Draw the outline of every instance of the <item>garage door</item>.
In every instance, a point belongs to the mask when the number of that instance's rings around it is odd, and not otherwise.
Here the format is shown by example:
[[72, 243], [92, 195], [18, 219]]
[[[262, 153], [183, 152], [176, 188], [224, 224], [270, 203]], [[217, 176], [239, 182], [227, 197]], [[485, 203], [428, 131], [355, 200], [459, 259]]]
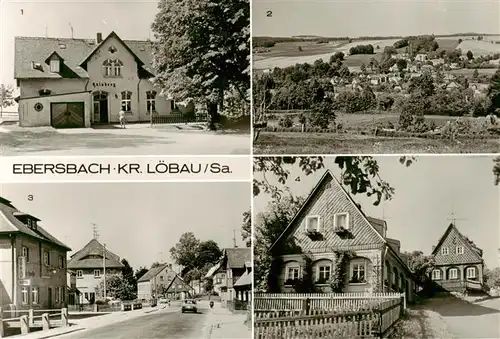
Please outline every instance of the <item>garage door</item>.
[[70, 103], [51, 103], [51, 125], [56, 128], [76, 128], [85, 126], [84, 117], [85, 113], [84, 106], [84, 102], [74, 102]]

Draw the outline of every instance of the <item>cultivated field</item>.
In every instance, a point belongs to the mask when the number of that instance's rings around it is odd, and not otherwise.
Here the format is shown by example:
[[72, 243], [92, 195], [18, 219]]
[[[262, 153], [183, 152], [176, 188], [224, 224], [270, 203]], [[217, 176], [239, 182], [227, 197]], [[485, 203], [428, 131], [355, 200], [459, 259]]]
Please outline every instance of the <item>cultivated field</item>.
[[[268, 69], [276, 67], [282, 68], [294, 65], [298, 63], [312, 63], [319, 59], [327, 62], [331, 56], [337, 52], [347, 53], [352, 46], [373, 44], [375, 50], [375, 54], [369, 55], [358, 55], [348, 56], [343, 63], [351, 68], [357, 68], [363, 63], [367, 64], [372, 57], [379, 59], [383, 51], [386, 46], [391, 46], [399, 39], [380, 39], [378, 40], [366, 40], [354, 41], [350, 43], [346, 41], [337, 41], [321, 44], [311, 41], [304, 42], [300, 41], [277, 43], [273, 48], [268, 48], [266, 52], [254, 54], [253, 59], [253, 66], [255, 70]], [[460, 48], [464, 54], [470, 49], [475, 56], [491, 54], [500, 52], [500, 44], [491, 43], [500, 40], [500, 36], [485, 36], [483, 41], [472, 40], [472, 37], [438, 37], [436, 39], [441, 49], [450, 50]], [[459, 44], [457, 39], [464, 40]], [[300, 46], [303, 51], [298, 51]]]

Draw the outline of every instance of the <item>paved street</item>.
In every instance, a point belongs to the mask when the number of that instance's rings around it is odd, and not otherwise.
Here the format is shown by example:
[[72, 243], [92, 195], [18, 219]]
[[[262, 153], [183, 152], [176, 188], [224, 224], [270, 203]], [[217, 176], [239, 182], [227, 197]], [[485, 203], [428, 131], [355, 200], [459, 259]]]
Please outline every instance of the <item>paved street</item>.
[[115, 128], [93, 129], [89, 128], [56, 130], [50, 127], [24, 128], [11, 125], [0, 125], [0, 155], [6, 156], [27, 155], [143, 155], [222, 154], [250, 154], [251, 135], [233, 131], [203, 131], [199, 125], [167, 125], [152, 128], [148, 125], [130, 125], [125, 129]]
[[182, 314], [179, 307], [172, 306], [172, 309], [162, 310], [138, 317], [92, 329], [88, 329], [60, 336], [59, 338], [84, 339], [92, 338], [93, 339], [109, 339], [107, 338], [119, 339], [166, 338], [197, 338], [208, 338], [210, 324], [206, 321], [209, 310], [206, 305], [201, 304], [198, 314], [187, 313]]
[[426, 307], [438, 313], [446, 324], [449, 332], [452, 333], [454, 338], [500, 338], [500, 299], [492, 299], [476, 303], [471, 303], [455, 298], [448, 298], [446, 299], [436, 299], [429, 302]]

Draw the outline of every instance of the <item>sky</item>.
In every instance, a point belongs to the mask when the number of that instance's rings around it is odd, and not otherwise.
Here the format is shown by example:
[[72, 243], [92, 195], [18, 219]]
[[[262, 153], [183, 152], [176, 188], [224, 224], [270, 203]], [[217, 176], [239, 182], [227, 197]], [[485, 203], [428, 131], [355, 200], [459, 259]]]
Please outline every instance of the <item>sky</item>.
[[[436, 245], [450, 223], [452, 210], [454, 211], [457, 227], [461, 233], [468, 237], [483, 249], [486, 267], [498, 267], [498, 249], [500, 245], [500, 186], [495, 186], [493, 180], [493, 156], [440, 156], [421, 156], [409, 167], [401, 166], [398, 156], [383, 156], [375, 157], [379, 164], [381, 177], [396, 190], [392, 200], [383, 202], [377, 207], [373, 205], [374, 199], [361, 195], [354, 196], [354, 200], [361, 204], [363, 210], [367, 215], [378, 218], [385, 218], [388, 228], [386, 236], [401, 240], [401, 251], [420, 250], [427, 254], [431, 253], [433, 245]], [[290, 178], [301, 175], [300, 183], [290, 179], [287, 184], [295, 196], [307, 196], [326, 170], [321, 170], [309, 176], [304, 176], [298, 167], [292, 167]], [[267, 194], [260, 193], [254, 200], [254, 216], [265, 210], [270, 198]], [[340, 178], [340, 169], [333, 162], [334, 157], [328, 157], [325, 161], [326, 167], [331, 170], [336, 177]], [[276, 179], [268, 174], [266, 176], [269, 181]], [[262, 179], [261, 173], [256, 173], [256, 179]]]
[[14, 56], [14, 36], [58, 37], [71, 38], [71, 31], [70, 24], [73, 28], [74, 38], [95, 39], [98, 32], [102, 32], [104, 38], [113, 30], [124, 40], [145, 40], [154, 34], [149, 30], [157, 11], [157, 1], [144, 0], [140, 1], [123, 0], [117, 1], [104, 0], [88, 1], [49, 1], [34, 0], [28, 2], [1, 0], [0, 11], [0, 83], [16, 85], [13, 78]]
[[[35, 216], [41, 220], [39, 224], [55, 237], [70, 247], [75, 252], [84, 247], [93, 237], [93, 222], [97, 225], [100, 242], [105, 244], [109, 250], [122, 258], [126, 258], [134, 269], [144, 266], [150, 267], [153, 262], [170, 262], [169, 251], [177, 242], [183, 232], [193, 232], [196, 237], [202, 241], [215, 240], [221, 248], [233, 247], [233, 229], [238, 247], [246, 247], [241, 238], [242, 214], [250, 208], [251, 188], [250, 183], [197, 183], [68, 183], [34, 184], [1, 184], [0, 189], [0, 196], [10, 200], [17, 209]], [[33, 200], [28, 202], [28, 195], [33, 195]]]
[[[384, 1], [348, 0], [312, 0], [308, 1], [298, 0], [253, 0], [252, 7], [252, 32], [254, 36], [275, 36], [284, 37], [298, 35], [340, 36], [388, 36], [395, 35], [402, 36], [424, 34], [444, 34], [469, 32], [490, 33], [500, 33], [499, 21], [500, 17], [500, 2], [496, 0], [477, 0], [473, 1], [451, 0], [444, 1], [438, 0], [388, 0]], [[272, 16], [268, 17], [268, 11], [272, 11]]]

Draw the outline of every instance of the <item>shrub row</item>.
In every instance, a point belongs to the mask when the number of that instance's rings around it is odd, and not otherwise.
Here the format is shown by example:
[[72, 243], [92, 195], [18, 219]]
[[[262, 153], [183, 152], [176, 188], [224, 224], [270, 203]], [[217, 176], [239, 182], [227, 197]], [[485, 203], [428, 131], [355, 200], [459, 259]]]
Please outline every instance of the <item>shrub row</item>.
[[[400, 131], [396, 130], [392, 131], [377, 130], [377, 136], [382, 137], [411, 137], [431, 139], [443, 139], [447, 137], [440, 134], [428, 133], [423, 133]], [[338, 131], [333, 128], [324, 129], [317, 127], [313, 127], [311, 128], [306, 128], [304, 133], [321, 133], [352, 134], [361, 134], [365, 135], [370, 134], [374, 134], [372, 130], [363, 129], [353, 130], [346, 130]], [[298, 127], [285, 128], [283, 127], [268, 127], [261, 130], [265, 132], [292, 132], [301, 133], [302, 129]], [[479, 139], [488, 139], [494, 137], [493, 133], [488, 133], [484, 134], [459, 134], [455, 135], [456, 138]]]

